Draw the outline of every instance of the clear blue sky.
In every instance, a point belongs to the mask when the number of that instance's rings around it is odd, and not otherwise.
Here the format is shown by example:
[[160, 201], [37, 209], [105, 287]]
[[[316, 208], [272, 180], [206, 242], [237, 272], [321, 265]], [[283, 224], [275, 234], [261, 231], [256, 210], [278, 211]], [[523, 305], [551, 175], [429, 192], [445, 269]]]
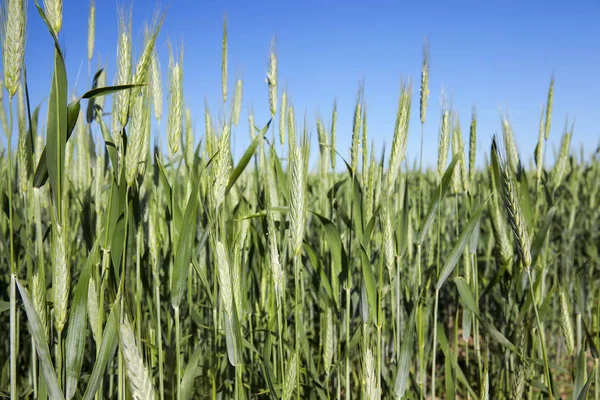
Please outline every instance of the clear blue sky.
[[[420, 140], [418, 97], [423, 40], [428, 36], [430, 47], [430, 98], [425, 129], [424, 164], [432, 167], [436, 165], [441, 88], [445, 88], [460, 116], [466, 142], [472, 104], [478, 108], [478, 163], [482, 162], [494, 133], [501, 133], [499, 109], [508, 110], [521, 156], [528, 163], [536, 144], [541, 104], [545, 101], [551, 74], [555, 73], [556, 83], [550, 145], [547, 160], [552, 159], [567, 117], [576, 124], [571, 148], [578, 153], [582, 144], [588, 156], [599, 144], [600, 80], [598, 74], [600, 62], [600, 1], [448, 1], [410, 2], [386, 1], [226, 1], [204, 2], [192, 0], [150, 1], [137, 0], [133, 4], [133, 31], [136, 59], [143, 44], [143, 23], [150, 20], [157, 7], [170, 7], [157, 44], [166, 82], [167, 40], [184, 41], [184, 73], [185, 101], [193, 112], [198, 141], [204, 133], [203, 101], [208, 100], [212, 112], [216, 113], [222, 105], [220, 93], [220, 61], [223, 15], [228, 15], [230, 97], [235, 89], [235, 77], [242, 73], [244, 81], [243, 104], [241, 122], [234, 133], [237, 157], [248, 143], [247, 111], [253, 107], [258, 125], [266, 123], [268, 116], [268, 99], [265, 76], [271, 39], [276, 34], [280, 83], [288, 86], [299, 123], [307, 113], [313, 139], [312, 154], [317, 155], [315, 116], [319, 112], [329, 125], [333, 99], [337, 97], [339, 106], [338, 145], [342, 154], [349, 154], [353, 109], [359, 80], [364, 78], [370, 135], [380, 148], [383, 143], [391, 144], [401, 77], [410, 78], [415, 83], [408, 153], [410, 163], [418, 159]], [[87, 23], [89, 2], [85, 0], [65, 0], [63, 26], [59, 39], [65, 45], [70, 92], [80, 72], [76, 94], [82, 94], [89, 83], [87, 59]], [[26, 60], [33, 107], [40, 102], [49, 91], [52, 66], [51, 39], [36, 10], [33, 1], [29, 0]], [[108, 65], [109, 83], [115, 70], [117, 34], [117, 1], [97, 0], [96, 47], [91, 73], [100, 65]]]

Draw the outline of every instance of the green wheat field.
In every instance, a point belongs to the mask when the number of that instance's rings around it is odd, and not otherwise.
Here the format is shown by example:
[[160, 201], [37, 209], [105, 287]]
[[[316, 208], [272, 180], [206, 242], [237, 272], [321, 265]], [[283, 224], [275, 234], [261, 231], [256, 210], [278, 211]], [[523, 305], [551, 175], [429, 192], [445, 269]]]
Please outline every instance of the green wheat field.
[[[243, 81], [228, 86], [227, 19], [223, 20], [222, 57], [222, 103], [205, 107], [205, 126], [195, 132], [183, 96], [183, 43], [172, 44], [168, 59], [159, 60], [156, 47], [165, 11], [148, 23], [140, 54], [132, 54], [131, 22], [125, 8], [120, 9], [115, 81], [107, 84], [105, 69], [91, 74], [89, 91], [71, 96], [59, 35], [62, 25], [62, 0], [45, 0], [26, 22], [24, 0], [4, 0], [2, 36], [3, 85], [0, 121], [6, 137], [0, 155], [0, 398], [21, 399], [412, 399], [600, 399], [599, 342], [600, 329], [599, 230], [600, 148], [587, 159], [570, 153], [572, 126], [566, 125], [557, 154], [548, 152], [555, 78], [549, 76], [549, 93], [543, 93], [537, 147], [530, 153], [518, 154], [509, 118], [499, 115], [500, 136], [484, 135], [485, 163], [476, 169], [477, 117], [474, 109], [468, 126], [461, 126], [449, 100], [442, 101], [441, 115], [428, 115], [429, 53], [425, 45], [420, 78], [401, 81], [392, 143], [376, 154], [369, 134], [362, 86], [358, 89], [351, 132], [337, 132], [337, 106], [334, 100], [326, 118], [312, 121], [296, 117], [290, 95], [280, 85], [274, 41], [263, 87], [271, 119], [259, 120], [248, 114], [250, 132], [239, 132]], [[46, 24], [55, 44], [49, 93], [42, 105], [30, 104], [24, 52], [26, 24]], [[421, 133], [425, 124], [439, 126], [437, 168], [427, 170], [408, 162], [423, 156], [406, 154], [410, 114], [420, 114]], [[232, 157], [232, 136], [249, 134], [252, 141], [239, 160]], [[96, 3], [90, 2], [88, 52], [77, 59], [93, 59]], [[350, 148], [336, 147], [336, 135], [352, 135]], [[151, 145], [151, 135], [166, 138], [165, 149]], [[151, 125], [163, 120], [166, 130], [151, 134]], [[311, 151], [318, 162], [308, 168]], [[161, 76], [161, 64], [168, 65], [167, 76]]]

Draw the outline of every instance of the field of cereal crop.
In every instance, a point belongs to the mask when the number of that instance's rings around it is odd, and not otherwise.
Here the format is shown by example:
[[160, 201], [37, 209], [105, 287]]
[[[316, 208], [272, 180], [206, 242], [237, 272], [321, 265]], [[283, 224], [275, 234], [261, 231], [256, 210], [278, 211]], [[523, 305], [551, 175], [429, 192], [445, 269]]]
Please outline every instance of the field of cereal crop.
[[[207, 39], [221, 43], [221, 104], [206, 104], [203, 127], [193, 128], [191, 111], [184, 102], [184, 80], [194, 73], [183, 69], [183, 43], [170, 43], [168, 59], [159, 59], [157, 49], [167, 11], [161, 10], [148, 25], [143, 38], [135, 38], [126, 7], [119, 8], [115, 82], [107, 82], [105, 70], [91, 71], [91, 88], [72, 96], [61, 41], [63, 0], [46, 0], [26, 21], [24, 0], [3, 0], [3, 81], [0, 120], [7, 139], [0, 153], [0, 398], [22, 399], [331, 399], [428, 398], [493, 399], [600, 398], [599, 341], [600, 329], [599, 238], [600, 151], [586, 158], [570, 153], [573, 125], [566, 125], [553, 164], [544, 163], [552, 122], [554, 76], [548, 76], [548, 91], [539, 95], [543, 103], [536, 149], [526, 156], [518, 152], [510, 120], [501, 114], [500, 135], [478, 134], [476, 108], [462, 127], [450, 100], [442, 99], [440, 115], [429, 114], [429, 49], [424, 46], [420, 77], [402, 79], [397, 99], [393, 139], [382, 154], [370, 145], [364, 87], [357, 92], [350, 133], [338, 130], [337, 103], [333, 101], [325, 118], [305, 119], [280, 81], [275, 40], [266, 66], [264, 91], [271, 117], [262, 120], [242, 111], [243, 78], [228, 76], [228, 25], [224, 18], [222, 36]], [[45, 24], [54, 41], [51, 82], [27, 82], [25, 72], [26, 24]], [[418, 114], [421, 125], [438, 126], [437, 168], [410, 167], [407, 146], [411, 113]], [[231, 144], [242, 118], [249, 120], [250, 145], [234, 158]], [[69, 55], [87, 61], [93, 58], [96, 8], [105, 4], [90, 2], [88, 54]], [[49, 89], [42, 104], [29, 103], [29, 89], [35, 84]], [[151, 143], [151, 127], [163, 120], [164, 148]], [[477, 142], [485, 151], [485, 163], [476, 168]], [[349, 149], [335, 144], [344, 134], [351, 138]], [[310, 132], [316, 133], [318, 146], [311, 145]]]

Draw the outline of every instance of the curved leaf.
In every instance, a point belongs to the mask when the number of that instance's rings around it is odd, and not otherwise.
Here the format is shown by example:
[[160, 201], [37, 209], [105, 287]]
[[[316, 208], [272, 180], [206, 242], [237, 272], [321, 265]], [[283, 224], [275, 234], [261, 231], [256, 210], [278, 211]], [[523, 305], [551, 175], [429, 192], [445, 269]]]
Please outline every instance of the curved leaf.
[[266, 133], [272, 121], [270, 118], [265, 127], [261, 131], [253, 140], [247, 149], [234, 169], [231, 173], [226, 189], [225, 194], [227, 194], [241, 175], [244, 170], [252, 158], [256, 149]]
[[127, 84], [123, 85], [119, 85], [109, 86], [91, 89], [91, 90], [82, 95], [80, 99], [91, 99], [117, 93], [117, 92], [127, 90], [138, 87], [145, 86], [145, 84]]
[[194, 386], [194, 381], [196, 377], [196, 373], [200, 356], [201, 354], [202, 347], [198, 346], [191, 356], [187, 365], [182, 379], [181, 386], [180, 399], [187, 400], [192, 398]]
[[444, 197], [450, 185], [453, 172], [460, 157], [458, 153], [453, 159], [446, 170], [439, 185], [438, 186], [431, 200], [426, 217], [420, 229], [416, 242], [419, 246], [422, 244], [429, 229], [437, 213], [441, 201]]
[[173, 278], [171, 290], [171, 301], [173, 308], [178, 307], [183, 297], [185, 288], [185, 284], [188, 273], [197, 226], [196, 222], [197, 218], [198, 193], [200, 180], [196, 176], [187, 204], [177, 244], [173, 268]]
[[480, 218], [484, 207], [487, 201], [487, 198], [473, 213], [467, 225], [463, 228], [462, 232], [448, 257], [444, 266], [440, 272], [436, 286], [436, 289], [439, 290], [450, 275], [454, 269], [464, 250], [469, 241]]
[[46, 341], [45, 330], [41, 322], [38, 314], [32, 302], [26, 289], [21, 284], [17, 278], [13, 278], [16, 282], [22, 299], [29, 323], [30, 328], [34, 341], [43, 375], [51, 398], [60, 400], [65, 398], [60, 388], [58, 381], [52, 362], [48, 345]]
[[88, 287], [92, 265], [97, 262], [98, 254], [98, 245], [102, 237], [100, 234], [93, 247], [81, 272], [75, 291], [70, 314], [66, 342], [66, 398], [70, 399], [75, 395], [77, 384], [81, 371], [85, 347], [86, 337], [87, 305]]
[[97, 357], [84, 395], [82, 400], [90, 400], [94, 399], [95, 395], [99, 388], [103, 378], [105, 370], [109, 361], [113, 358], [117, 348], [118, 340], [119, 308], [117, 305], [113, 305], [102, 335], [102, 340], [100, 349]]

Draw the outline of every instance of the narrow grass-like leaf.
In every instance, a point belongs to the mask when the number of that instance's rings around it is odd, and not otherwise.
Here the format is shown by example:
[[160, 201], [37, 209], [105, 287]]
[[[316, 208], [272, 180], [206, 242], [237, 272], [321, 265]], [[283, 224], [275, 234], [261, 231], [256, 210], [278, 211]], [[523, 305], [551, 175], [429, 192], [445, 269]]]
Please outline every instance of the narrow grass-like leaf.
[[166, 191], [165, 196], [168, 209], [171, 214], [171, 217], [174, 221], [176, 227], [180, 227], [182, 218], [181, 211], [176, 203], [174, 204], [172, 201], [172, 188], [168, 180], [166, 171], [163, 164], [157, 156], [156, 161], [159, 168], [160, 175], [160, 179], [164, 186]]
[[119, 306], [115, 304], [113, 305], [102, 334], [102, 342], [88, 382], [88, 384], [82, 400], [92, 400], [95, 396], [99, 388], [107, 366], [109, 362], [114, 356], [118, 344], [119, 314]]
[[38, 314], [32, 302], [26, 289], [21, 284], [17, 278], [16, 283], [18, 287], [28, 319], [32, 335], [34, 339], [39, 361], [49, 393], [52, 399], [60, 400], [65, 398], [63, 393], [60, 388], [56, 374], [53, 365], [46, 339], [45, 330], [41, 322]]
[[586, 323], [584, 319], [583, 318], [581, 319], [585, 334], [587, 343], [591, 354], [594, 359], [598, 359], [600, 357], [600, 353], [597, 346], [596, 342], [590, 332]]
[[[446, 359], [452, 359], [452, 356], [447, 337], [445, 333], [445, 328], [439, 321], [437, 330], [438, 334], [438, 342]], [[456, 364], [454, 370], [457, 379], [466, 387], [469, 393], [474, 400], [478, 400], [478, 396], [472, 388], [470, 384], [460, 366], [461, 365]]]
[[321, 287], [327, 295], [327, 298], [331, 301], [335, 301], [333, 294], [332, 287], [326, 274], [323, 268], [319, 265], [318, 257], [315, 251], [306, 240], [303, 243], [303, 248], [311, 263], [305, 265], [313, 281], [319, 284], [315, 286], [318, 292]]
[[402, 343], [397, 371], [394, 384], [394, 395], [399, 398], [402, 398], [406, 392], [410, 370], [414, 339], [415, 335], [414, 328], [416, 317], [416, 311], [418, 307], [416, 303], [411, 312], [403, 333], [402, 339]]
[[481, 215], [487, 200], [486, 200], [474, 211], [469, 221], [462, 231], [457, 241], [449, 255], [441, 271], [436, 285], [436, 289], [439, 290], [450, 275], [454, 269], [458, 261], [462, 255], [464, 249], [469, 242], [475, 227]]
[[594, 366], [590, 374], [589, 375], [585, 384], [579, 393], [577, 397], [577, 400], [586, 400], [588, 396], [589, 391], [592, 381], [593, 377], [595, 376], [596, 366]]
[[287, 182], [287, 177], [283, 170], [280, 160], [275, 151], [271, 145], [270, 150], [270, 158], [273, 162], [275, 170], [277, 182], [278, 182], [278, 187], [277, 185], [279, 191], [283, 196], [286, 202], [289, 204], [290, 198], [289, 186]]
[[469, 283], [462, 277], [458, 277], [454, 279], [454, 281], [457, 287], [462, 302], [467, 308], [469, 310], [476, 313], [478, 312], [478, 304], [471, 290]]
[[404, 193], [402, 204], [402, 209], [400, 217], [398, 220], [396, 231], [398, 251], [398, 256], [403, 257], [408, 247], [409, 217], [409, 202], [408, 198], [409, 194], [408, 185], [408, 180], [405, 180]]
[[194, 383], [196, 376], [198, 365], [199, 360], [203, 349], [200, 344], [192, 354], [189, 360], [187, 365], [182, 379], [181, 386], [180, 399], [186, 400], [191, 399], [194, 393]]
[[[37, 9], [40, 16], [46, 25], [54, 41], [55, 47], [57, 51], [61, 52], [60, 47], [58, 39], [56, 34], [51, 24], [48, 19], [46, 14], [43, 8], [39, 5], [38, 0], [34, 0], [34, 3]], [[62, 57], [62, 53], [61, 53], [61, 57]]]
[[[91, 124], [94, 119], [95, 113], [95, 99], [91, 98], [88, 102], [88, 106], [86, 112], [86, 123]], [[98, 80], [103, 71], [101, 67], [95, 74], [92, 81], [92, 90], [97, 88], [98, 84]]]
[[179, 307], [184, 294], [186, 278], [188, 277], [189, 266], [191, 261], [192, 249], [196, 235], [197, 224], [196, 223], [198, 203], [198, 192], [200, 180], [199, 177], [196, 177], [188, 200], [183, 221], [185, 221], [181, 227], [176, 249], [173, 270], [173, 276], [171, 290], [171, 303], [173, 307]]
[[62, 224], [61, 204], [64, 175], [65, 154], [67, 129], [67, 83], [66, 72], [63, 58], [58, 49], [55, 49], [54, 56], [54, 70], [48, 107], [47, 126], [47, 133], [46, 137], [47, 143], [47, 165], [54, 203], [58, 213], [58, 223]]
[[325, 217], [315, 212], [312, 213], [321, 221], [324, 228], [332, 259], [335, 272], [338, 276], [342, 271], [347, 260], [346, 254], [342, 243], [340, 234], [337, 228], [333, 222]]
[[88, 287], [92, 267], [98, 260], [98, 247], [103, 235], [99, 235], [91, 251], [81, 272], [74, 294], [69, 320], [66, 342], [66, 398], [69, 399], [75, 395], [77, 384], [81, 371], [85, 349], [85, 344], [87, 335], [87, 307]]
[[527, 174], [523, 172], [520, 176], [520, 184], [519, 186], [520, 190], [519, 196], [521, 200], [521, 206], [523, 214], [525, 221], [525, 226], [532, 227], [533, 225], [533, 211], [528, 181], [527, 178]]
[[[39, 162], [35, 172], [33, 183], [35, 188], [40, 188], [44, 186], [49, 177], [49, 174], [47, 162], [47, 145], [41, 153]], [[79, 101], [68, 104], [66, 112], [67, 116], [66, 127], [66, 135], [65, 146], [71, 136], [76, 124], [79, 115], [80, 107]], [[50, 127], [46, 128], [50, 130]]]
[[587, 359], [587, 352], [583, 346], [576, 357], [575, 370], [573, 386], [573, 394], [580, 394], [585, 384], [587, 372]]
[[236, 166], [230, 174], [226, 189], [225, 194], [227, 194], [241, 175], [248, 164], [251, 160], [254, 153], [256, 149], [262, 140], [268, 129], [271, 123], [272, 119], [270, 119], [265, 126], [261, 131], [253, 140], [242, 156], [240, 160]]
[[96, 113], [98, 124], [100, 125], [101, 131], [105, 144], [106, 152], [107, 150], [112, 166], [112, 171], [113, 169], [115, 180], [118, 176], [119, 171], [118, 152], [117, 147], [108, 128], [102, 118], [100, 113], [96, 109]]
[[454, 169], [460, 158], [460, 155], [456, 155], [451, 162], [445, 172], [440, 183], [436, 189], [434, 194], [431, 199], [427, 214], [418, 234], [416, 242], [419, 246], [422, 244], [426, 236], [427, 232], [433, 221], [436, 215], [442, 199], [443, 199], [451, 183]]
[[365, 248], [361, 243], [360, 245], [361, 252], [362, 270], [364, 282], [366, 287], [366, 291], [369, 304], [370, 314], [374, 322], [376, 322], [377, 312], [377, 282], [376, 282], [372, 267], [372, 264], [368, 254]]
[[133, 89], [133, 88], [145, 86], [145, 84], [126, 84], [124, 85], [107, 86], [105, 87], [95, 88], [83, 94], [80, 99], [91, 99], [99, 97], [104, 96], [110, 95], [121, 91]]
[[507, 349], [520, 356], [522, 355], [515, 346], [500, 332], [489, 322], [480, 317], [476, 314], [483, 327], [487, 330], [489, 334], [494, 340]]
[[535, 265], [537, 258], [541, 254], [546, 237], [552, 222], [556, 213], [556, 209], [554, 205], [548, 211], [542, 220], [540, 226], [537, 230], [533, 239], [531, 247], [532, 261], [532, 265]]
[[357, 177], [355, 176], [353, 180], [353, 195], [352, 208], [353, 226], [354, 232], [357, 237], [361, 243], [363, 238], [364, 232], [364, 215], [363, 210], [362, 191], [361, 186], [359, 182]]
[[454, 356], [452, 351], [448, 351], [451, 353], [449, 357], [445, 357], [444, 362], [444, 372], [445, 390], [445, 394], [448, 398], [455, 399], [456, 397], [455, 376], [454, 378], [455, 372], [453, 365], [452, 359], [453, 361]]
[[192, 257], [192, 265], [197, 274], [200, 279], [200, 281], [202, 284], [208, 297], [210, 304], [211, 308], [214, 304], [214, 300], [213, 297], [212, 288], [209, 283], [206, 274], [199, 264], [195, 257]]

